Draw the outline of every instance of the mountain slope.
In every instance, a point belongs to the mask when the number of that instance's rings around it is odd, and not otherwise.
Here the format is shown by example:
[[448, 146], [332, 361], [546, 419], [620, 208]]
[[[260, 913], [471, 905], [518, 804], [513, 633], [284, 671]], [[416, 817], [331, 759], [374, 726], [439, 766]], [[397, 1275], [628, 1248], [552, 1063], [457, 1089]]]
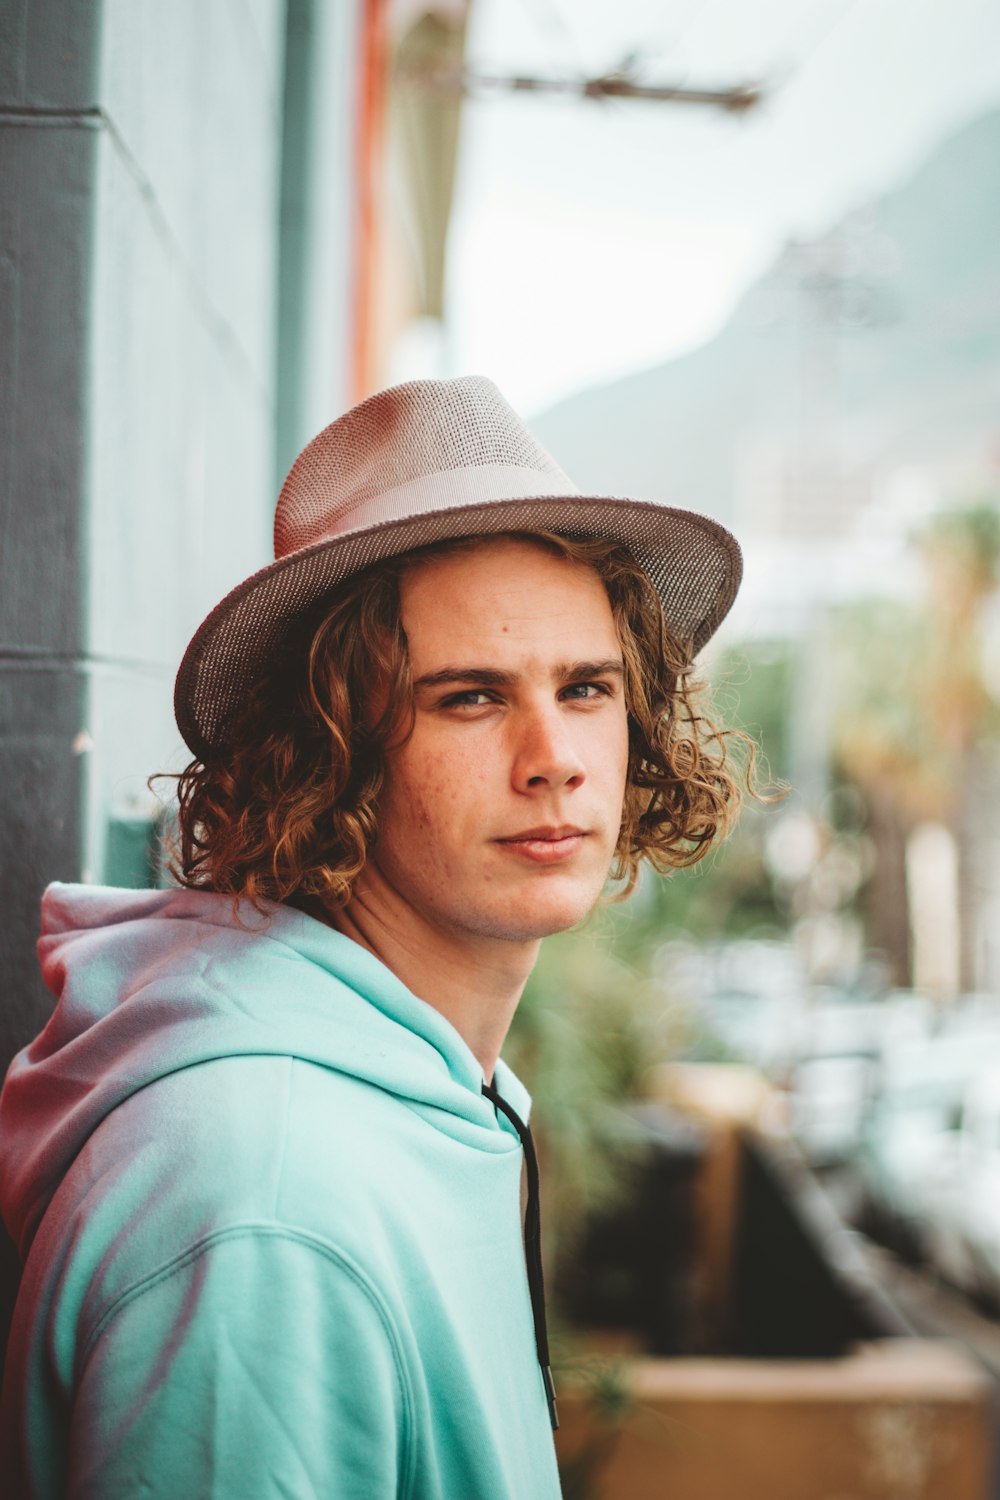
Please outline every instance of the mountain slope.
[[750, 287], [721, 333], [695, 352], [572, 397], [534, 418], [531, 426], [583, 488], [668, 500], [762, 533], [837, 535], [868, 501], [884, 476], [905, 465], [923, 467], [943, 491], [982, 481], [995, 468], [1000, 441], [1000, 109], [980, 118], [946, 141], [905, 184], [850, 213], [816, 243], [790, 244], [766, 274]]

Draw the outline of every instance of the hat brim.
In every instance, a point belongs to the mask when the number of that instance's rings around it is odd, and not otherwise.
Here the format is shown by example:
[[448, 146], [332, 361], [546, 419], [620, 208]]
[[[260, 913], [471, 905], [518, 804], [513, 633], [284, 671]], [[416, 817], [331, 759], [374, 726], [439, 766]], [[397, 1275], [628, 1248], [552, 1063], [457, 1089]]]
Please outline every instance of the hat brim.
[[508, 531], [553, 531], [569, 537], [604, 538], [625, 544], [660, 594], [670, 632], [697, 654], [730, 610], [742, 576], [742, 558], [737, 540], [718, 522], [697, 513], [654, 502], [621, 497], [568, 494], [497, 500], [444, 508], [335, 535], [283, 557], [240, 583], [216, 606], [194, 634], [177, 673], [174, 702], [177, 723], [188, 746], [203, 764], [217, 757], [225, 746], [227, 724], [266, 662], [274, 657], [293, 621], [349, 577], [382, 560], [437, 541]]

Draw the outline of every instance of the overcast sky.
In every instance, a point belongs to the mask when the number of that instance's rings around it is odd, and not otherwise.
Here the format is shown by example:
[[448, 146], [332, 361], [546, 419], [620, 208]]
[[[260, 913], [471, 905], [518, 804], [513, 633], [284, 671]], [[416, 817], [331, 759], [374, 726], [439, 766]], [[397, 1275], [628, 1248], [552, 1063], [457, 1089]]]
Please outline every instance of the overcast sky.
[[817, 234], [849, 208], [904, 178], [940, 139], [1000, 100], [1000, 4], [995, 0], [474, 0], [468, 62], [485, 70], [564, 75], [607, 72], [638, 51], [642, 81], [714, 86], [760, 81], [773, 87], [765, 104], [741, 117], [688, 106], [516, 96], [469, 102], [465, 108], [459, 178], [450, 246], [448, 373], [487, 373], [527, 417], [572, 391], [663, 360], [702, 343], [722, 324], [741, 292], [792, 235]]

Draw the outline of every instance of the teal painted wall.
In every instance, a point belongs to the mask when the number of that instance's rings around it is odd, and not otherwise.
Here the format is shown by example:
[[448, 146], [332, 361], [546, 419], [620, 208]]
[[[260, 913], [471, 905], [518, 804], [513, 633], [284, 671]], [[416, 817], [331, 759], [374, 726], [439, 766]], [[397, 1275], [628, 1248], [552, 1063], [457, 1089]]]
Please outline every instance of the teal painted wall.
[[5, 918], [0, 934], [0, 1066], [44, 1024], [51, 1004], [37, 977], [34, 949], [41, 891], [50, 879], [135, 882], [143, 862], [136, 855], [156, 806], [145, 783], [151, 772], [180, 769], [188, 757], [172, 719], [172, 681], [183, 648], [201, 618], [239, 580], [269, 560], [276, 481], [307, 437], [349, 405], [356, 48], [360, 0], [0, 0], [0, 818], [7, 857], [0, 875]]
[[[0, 831], [0, 1067], [45, 1024], [52, 1003], [38, 976], [35, 954], [40, 896], [49, 880], [154, 882], [158, 872], [148, 853], [151, 772], [181, 768], [187, 757], [172, 717], [172, 681], [183, 648], [202, 616], [240, 579], [268, 561], [276, 478], [306, 439], [349, 405], [356, 49], [359, 0], [0, 0]], [[12, 1248], [0, 1233], [0, 1340], [18, 1274]]]

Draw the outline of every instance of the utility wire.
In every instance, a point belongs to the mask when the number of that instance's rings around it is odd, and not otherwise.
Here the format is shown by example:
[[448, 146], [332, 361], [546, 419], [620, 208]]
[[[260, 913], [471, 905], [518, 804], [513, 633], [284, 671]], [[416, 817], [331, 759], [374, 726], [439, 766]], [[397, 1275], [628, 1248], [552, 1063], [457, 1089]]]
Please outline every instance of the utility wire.
[[798, 41], [789, 50], [792, 54], [790, 61], [778, 68], [768, 79], [773, 90], [783, 86], [808, 64], [857, 4], [859, 0], [840, 0], [839, 9], [834, 9], [832, 15], [818, 26], [807, 28], [812, 34], [805, 43]]
[[[710, 12], [718, 0], [691, 0], [690, 4], [675, 24], [671, 33], [666, 36], [666, 27], [659, 28], [659, 40], [654, 30], [652, 40], [646, 32], [646, 41], [641, 45], [641, 50], [644, 55], [656, 57], [661, 61], [669, 58], [692, 29], [696, 21], [703, 22], [706, 14]], [[650, 10], [662, 11], [662, 0], [651, 0]]]
[[553, 61], [561, 61], [567, 49], [572, 55], [568, 66], [579, 70], [581, 77], [589, 71], [579, 39], [567, 20], [556, 0], [522, 0], [522, 7], [550, 45], [555, 42]]

